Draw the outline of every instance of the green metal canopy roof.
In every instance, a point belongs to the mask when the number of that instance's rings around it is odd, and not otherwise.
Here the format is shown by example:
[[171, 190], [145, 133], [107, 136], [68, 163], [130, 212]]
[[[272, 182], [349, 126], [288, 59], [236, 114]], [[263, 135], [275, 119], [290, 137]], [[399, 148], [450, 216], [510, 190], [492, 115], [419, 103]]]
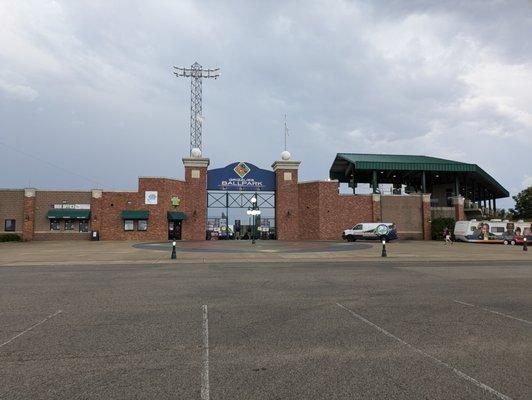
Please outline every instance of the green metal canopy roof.
[[465, 175], [467, 180], [481, 182], [488, 187], [493, 194], [500, 198], [509, 197], [509, 192], [492, 177], [477, 165], [439, 158], [426, 156], [414, 155], [374, 154], [342, 153], [338, 153], [330, 169], [330, 178], [339, 180], [341, 182], [349, 182], [351, 175], [357, 176], [362, 173], [375, 170], [378, 171], [398, 171], [446, 173], [457, 173], [461, 175]]
[[167, 216], [168, 220], [171, 221], [183, 220], [187, 220], [187, 216], [184, 212], [174, 211], [168, 211]]
[[82, 220], [90, 219], [90, 210], [68, 209], [53, 209], [48, 211], [47, 216], [48, 219], [84, 219]]
[[122, 219], [133, 220], [144, 220], [149, 218], [149, 211], [143, 210], [124, 210], [126, 211], [122, 211]]

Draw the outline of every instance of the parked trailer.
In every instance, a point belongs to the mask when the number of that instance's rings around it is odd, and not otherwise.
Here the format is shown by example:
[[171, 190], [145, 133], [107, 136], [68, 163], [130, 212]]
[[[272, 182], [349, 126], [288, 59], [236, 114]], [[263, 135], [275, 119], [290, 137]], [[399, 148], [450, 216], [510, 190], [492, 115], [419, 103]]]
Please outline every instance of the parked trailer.
[[530, 234], [532, 227], [532, 223], [523, 221], [511, 222], [507, 220], [494, 219], [478, 221], [474, 219], [469, 221], [457, 221], [455, 225], [454, 234], [456, 240], [471, 243], [498, 244], [514, 244], [518, 243], [520, 238], [524, 235]]

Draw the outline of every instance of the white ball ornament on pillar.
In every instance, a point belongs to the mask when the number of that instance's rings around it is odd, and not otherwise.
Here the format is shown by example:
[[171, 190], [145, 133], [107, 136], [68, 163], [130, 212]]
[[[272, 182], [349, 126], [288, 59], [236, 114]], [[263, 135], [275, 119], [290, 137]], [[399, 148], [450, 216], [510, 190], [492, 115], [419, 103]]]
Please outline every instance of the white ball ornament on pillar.
[[289, 152], [286, 150], [284, 150], [281, 154], [281, 158], [283, 161], [287, 161], [290, 160], [291, 156], [290, 152]]
[[202, 153], [200, 149], [198, 148], [193, 148], [191, 151], [191, 157], [196, 158], [200, 158], [202, 155]]

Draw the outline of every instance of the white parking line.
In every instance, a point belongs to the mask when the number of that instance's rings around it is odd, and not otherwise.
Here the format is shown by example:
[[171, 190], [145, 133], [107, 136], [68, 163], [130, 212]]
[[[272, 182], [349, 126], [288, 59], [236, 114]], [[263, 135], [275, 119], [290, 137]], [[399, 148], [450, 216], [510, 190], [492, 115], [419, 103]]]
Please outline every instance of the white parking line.
[[207, 305], [202, 305], [203, 313], [203, 326], [202, 333], [203, 345], [204, 351], [202, 357], [201, 389], [201, 400], [209, 400], [210, 396], [209, 387], [209, 339], [208, 316], [208, 310]]
[[479, 306], [461, 301], [457, 300], [452, 300], [456, 303], [471, 307], [478, 308], [488, 312], [502, 316], [522, 322], [528, 324], [532, 325], [532, 322], [524, 319], [519, 318], [503, 313], [493, 310], [491, 310], [485, 307]]
[[340, 303], [336, 303], [337, 306], [347, 311], [360, 320], [373, 327], [386, 336], [395, 340], [414, 351], [430, 359], [440, 365], [450, 370], [459, 377], [468, 381], [488, 392], [503, 400], [511, 400], [511, 398], [501, 393], [487, 385], [478, 381], [447, 363], [417, 348], [382, 328], [358, 314]]
[[21, 332], [7, 341], [1, 344], [0, 343], [0, 347], [2, 347], [8, 344], [17, 338], [30, 331], [34, 328], [40, 325], [59, 314], [63, 311], [59, 310], [54, 313], [48, 316], [41, 321], [37, 323], [36, 323], [25, 330]]

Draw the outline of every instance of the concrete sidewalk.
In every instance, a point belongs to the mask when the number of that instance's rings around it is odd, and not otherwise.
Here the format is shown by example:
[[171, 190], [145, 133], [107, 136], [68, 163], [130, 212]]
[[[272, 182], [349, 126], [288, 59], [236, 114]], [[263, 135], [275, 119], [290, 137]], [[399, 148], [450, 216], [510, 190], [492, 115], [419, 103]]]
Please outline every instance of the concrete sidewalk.
[[103, 241], [99, 242], [81, 241], [61, 241], [52, 242], [0, 243], [0, 266], [39, 265], [128, 264], [235, 262], [245, 262], [260, 261], [277, 262], [320, 261], [324, 262], [373, 260], [385, 262], [392, 261], [479, 261], [483, 260], [504, 261], [530, 261], [532, 266], [532, 251], [524, 252], [520, 246], [489, 245], [458, 243], [446, 246], [443, 242], [409, 241], [396, 241], [387, 244], [388, 258], [381, 257], [381, 244], [377, 242], [359, 242], [351, 243], [327, 241], [319, 242], [304, 242], [258, 241], [254, 246], [248, 241], [225, 241], [177, 242], [177, 260], [170, 260], [171, 243], [150, 243]]

